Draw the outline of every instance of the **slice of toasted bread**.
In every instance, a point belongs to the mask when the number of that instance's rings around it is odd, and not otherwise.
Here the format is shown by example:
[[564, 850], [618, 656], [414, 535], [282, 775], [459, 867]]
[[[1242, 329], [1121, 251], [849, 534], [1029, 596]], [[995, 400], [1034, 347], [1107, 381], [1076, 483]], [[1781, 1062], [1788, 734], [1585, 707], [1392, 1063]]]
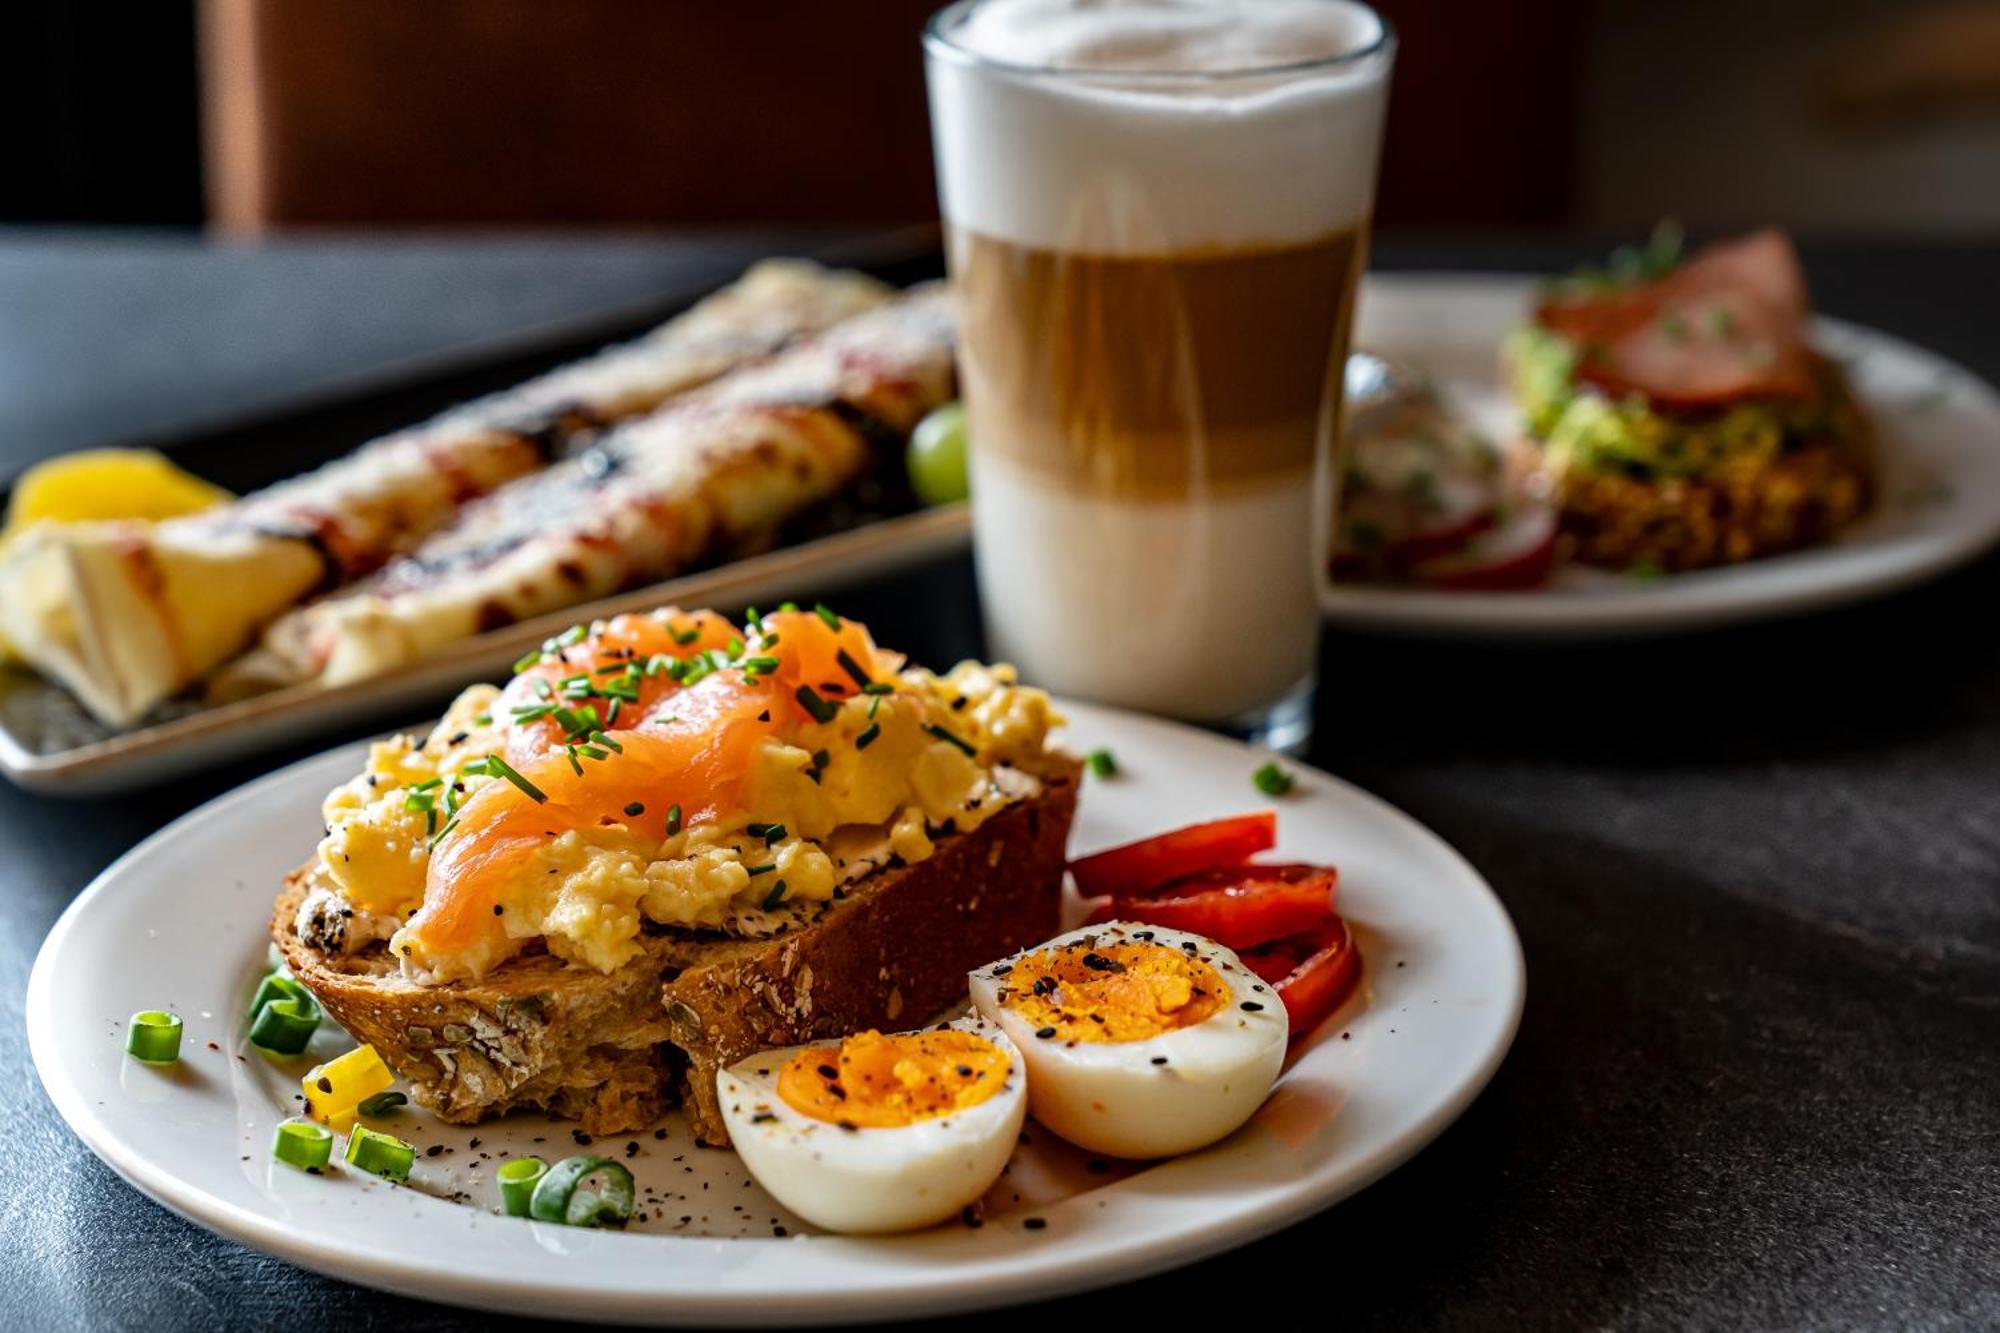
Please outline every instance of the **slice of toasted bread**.
[[931, 857], [862, 878], [812, 921], [767, 939], [735, 939], [678, 930], [647, 936], [642, 956], [608, 975], [543, 954], [512, 959], [479, 981], [427, 985], [407, 980], [383, 944], [352, 956], [322, 952], [299, 938], [293, 923], [313, 880], [311, 864], [291, 874], [276, 902], [271, 932], [292, 971], [351, 1035], [375, 1047], [420, 1103], [452, 1123], [472, 1123], [524, 1106], [575, 1119], [592, 1135], [628, 1132], [648, 1126], [677, 1096], [702, 1142], [727, 1144], [714, 1081], [718, 1069], [766, 1049], [863, 1030], [919, 1024], [963, 997], [967, 971], [1052, 935], [1058, 927], [1060, 887], [1081, 769], [1075, 760], [1055, 756], [1037, 770], [1043, 789], [967, 833], [941, 836]]

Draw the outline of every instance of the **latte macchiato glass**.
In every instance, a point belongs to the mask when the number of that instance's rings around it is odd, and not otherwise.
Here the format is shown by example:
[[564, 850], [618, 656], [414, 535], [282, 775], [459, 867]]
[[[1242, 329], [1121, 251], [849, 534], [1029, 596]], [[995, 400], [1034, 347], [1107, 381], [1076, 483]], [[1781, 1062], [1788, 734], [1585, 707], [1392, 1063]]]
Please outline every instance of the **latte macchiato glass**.
[[1394, 42], [1377, 14], [1343, 0], [966, 0], [934, 18], [924, 41], [940, 194], [962, 324], [961, 370], [969, 425], [978, 576], [993, 650], [1050, 690], [1218, 725], [1278, 746], [1303, 740], [1308, 723], [1316, 657], [1318, 567], [1333, 506], [1333, 454], [1353, 303], [1364, 254]]

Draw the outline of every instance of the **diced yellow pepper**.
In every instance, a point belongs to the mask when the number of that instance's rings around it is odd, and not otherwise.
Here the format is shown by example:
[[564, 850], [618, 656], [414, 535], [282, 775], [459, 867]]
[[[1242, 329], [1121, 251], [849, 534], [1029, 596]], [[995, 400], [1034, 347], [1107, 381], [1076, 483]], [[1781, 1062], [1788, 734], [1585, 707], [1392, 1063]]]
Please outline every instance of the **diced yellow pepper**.
[[363, 1045], [311, 1070], [301, 1079], [306, 1116], [343, 1132], [354, 1123], [360, 1102], [393, 1086], [394, 1076], [371, 1045]]

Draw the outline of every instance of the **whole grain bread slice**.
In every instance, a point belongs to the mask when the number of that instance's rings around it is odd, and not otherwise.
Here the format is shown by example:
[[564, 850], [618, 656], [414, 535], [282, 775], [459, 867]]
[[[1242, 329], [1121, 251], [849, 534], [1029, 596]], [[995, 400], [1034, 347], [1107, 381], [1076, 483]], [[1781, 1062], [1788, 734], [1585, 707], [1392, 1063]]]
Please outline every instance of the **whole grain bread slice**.
[[479, 981], [426, 985], [406, 979], [383, 943], [351, 956], [325, 952], [302, 940], [293, 925], [313, 881], [311, 864], [291, 874], [276, 902], [270, 931], [292, 971], [351, 1035], [375, 1048], [421, 1104], [453, 1123], [474, 1123], [516, 1108], [536, 1108], [577, 1121], [588, 1134], [624, 1133], [649, 1126], [676, 1099], [684, 1105], [697, 1138], [717, 1146], [728, 1142], [715, 1087], [716, 1071], [762, 1050], [874, 1028], [917, 1025], [963, 997], [967, 971], [1053, 935], [1059, 926], [1060, 887], [1081, 769], [1075, 760], [1056, 755], [1035, 769], [1042, 788], [970, 832], [943, 834], [928, 859], [871, 873], [810, 921], [771, 938], [740, 939], [674, 929], [647, 936], [643, 955], [608, 975], [543, 954], [512, 959]]

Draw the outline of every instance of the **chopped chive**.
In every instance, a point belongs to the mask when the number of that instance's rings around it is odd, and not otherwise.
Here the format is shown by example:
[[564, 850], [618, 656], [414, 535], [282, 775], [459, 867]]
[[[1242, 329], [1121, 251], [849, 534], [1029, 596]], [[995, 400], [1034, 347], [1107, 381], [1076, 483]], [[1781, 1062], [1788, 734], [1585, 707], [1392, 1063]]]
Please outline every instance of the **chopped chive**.
[[554, 639], [555, 645], [559, 648], [568, 648], [582, 642], [587, 632], [587, 627], [581, 624], [577, 624], [570, 627]]
[[568, 762], [572, 768], [575, 775], [582, 776], [583, 770], [577, 752], [577, 747], [573, 744], [566, 747], [565, 752]]
[[744, 659], [741, 664], [743, 669], [754, 674], [773, 672], [777, 670], [780, 664], [777, 658], [769, 656], [752, 656]]
[[777, 867], [774, 863], [768, 863], [759, 866], [747, 867], [747, 874], [753, 877], [775, 871]]
[[496, 755], [466, 766], [464, 772], [501, 777], [538, 803], [546, 802], [548, 796], [544, 793], [504, 759]]
[[671, 635], [675, 643], [680, 646], [686, 646], [695, 642], [700, 636], [699, 630], [690, 629], [685, 631], [671, 631]]
[[975, 748], [947, 729], [940, 725], [934, 723], [926, 726], [925, 730], [934, 737], [952, 744], [968, 757], [977, 758], [977, 752]]
[[1093, 775], [1100, 778], [1107, 778], [1117, 775], [1120, 771], [1114, 756], [1108, 749], [1098, 749], [1090, 753], [1086, 758], [1086, 762]]
[[681, 832], [683, 815], [681, 805], [675, 804], [668, 809], [665, 826], [667, 835], [671, 837]]
[[453, 817], [430, 838], [427, 849], [434, 849], [438, 843], [456, 827], [458, 822], [457, 818]]
[[512, 707], [512, 718], [515, 724], [523, 725], [538, 721], [554, 712], [553, 706], [548, 704]]
[[588, 744], [574, 747], [583, 757], [598, 761], [602, 761], [608, 758], [611, 752], [594, 744]]
[[779, 905], [784, 899], [787, 887], [785, 881], [781, 879], [776, 881], [772, 889], [763, 901], [762, 906], [763, 910], [770, 911]]
[[360, 1102], [356, 1108], [360, 1115], [380, 1117], [407, 1104], [408, 1098], [404, 1093], [396, 1091], [386, 1091], [372, 1095]]
[[865, 683], [862, 687], [862, 693], [873, 696], [883, 696], [893, 693], [895, 688], [893, 684], [884, 682]]
[[880, 728], [879, 724], [872, 723], [855, 737], [855, 746], [857, 750], [864, 750], [880, 736]]
[[831, 629], [838, 631], [842, 626], [842, 619], [822, 602], [814, 607], [814, 614]]
[[1265, 764], [1254, 772], [1251, 780], [1256, 789], [1267, 795], [1276, 796], [1289, 792], [1296, 784], [1296, 778], [1273, 760]]
[[595, 744], [614, 752], [622, 753], [624, 747], [600, 729], [591, 733], [590, 740]]
[[808, 713], [818, 722], [823, 723], [831, 721], [837, 715], [837, 708], [825, 700], [808, 685], [800, 685], [795, 692], [795, 696]]
[[544, 654], [539, 648], [524, 654], [513, 663], [512, 670], [513, 674], [518, 675], [529, 670], [542, 661]]
[[551, 698], [554, 690], [546, 677], [539, 677], [532, 683], [532, 688], [538, 697], [546, 700]]
[[874, 683], [871, 677], [845, 649], [837, 649], [836, 662], [857, 684], [865, 689]]

